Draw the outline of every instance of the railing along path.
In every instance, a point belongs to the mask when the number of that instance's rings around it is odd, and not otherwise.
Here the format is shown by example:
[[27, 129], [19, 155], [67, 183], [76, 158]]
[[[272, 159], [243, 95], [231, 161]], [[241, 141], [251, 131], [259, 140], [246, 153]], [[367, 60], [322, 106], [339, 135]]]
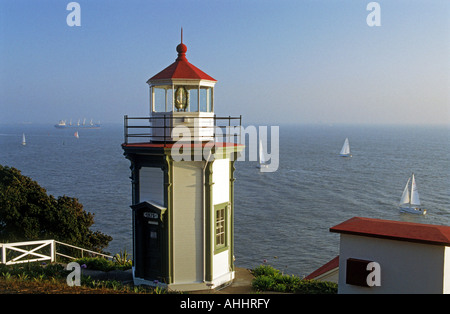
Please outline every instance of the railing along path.
[[57, 256], [59, 256], [70, 259], [74, 259], [79, 258], [65, 254], [64, 254], [57, 250], [57, 245], [77, 250], [81, 253], [81, 257], [84, 257], [86, 253], [91, 256], [100, 256], [106, 258], [112, 259], [112, 256], [68, 244], [54, 240], [40, 240], [38, 241], [17, 242], [11, 243], [0, 243], [0, 248], [1, 256], [0, 263], [8, 265], [31, 262], [42, 261], [46, 261], [55, 262]]

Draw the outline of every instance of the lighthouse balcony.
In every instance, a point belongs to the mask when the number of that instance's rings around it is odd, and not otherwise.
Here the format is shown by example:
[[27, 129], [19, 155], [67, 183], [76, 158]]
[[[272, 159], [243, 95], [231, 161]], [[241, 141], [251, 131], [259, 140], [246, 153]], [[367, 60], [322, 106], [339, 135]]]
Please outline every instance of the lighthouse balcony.
[[154, 112], [151, 117], [134, 117], [124, 116], [124, 144], [143, 142], [148, 143], [157, 143], [170, 144], [178, 141], [185, 142], [208, 142], [213, 141], [239, 144], [241, 141], [241, 130], [242, 116], [236, 117], [219, 117], [210, 112]]

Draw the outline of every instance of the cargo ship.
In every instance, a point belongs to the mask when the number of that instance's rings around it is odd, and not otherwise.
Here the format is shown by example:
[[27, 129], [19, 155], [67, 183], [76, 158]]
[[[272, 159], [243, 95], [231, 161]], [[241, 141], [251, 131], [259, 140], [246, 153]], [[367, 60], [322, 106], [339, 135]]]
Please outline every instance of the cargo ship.
[[72, 123], [71, 119], [69, 123], [66, 122], [66, 120], [60, 120], [58, 124], [55, 124], [55, 127], [58, 128], [82, 128], [95, 129], [100, 128], [100, 123], [93, 123], [92, 118], [89, 123], [86, 123], [86, 119], [85, 118], [81, 124], [79, 119], [77, 123]]

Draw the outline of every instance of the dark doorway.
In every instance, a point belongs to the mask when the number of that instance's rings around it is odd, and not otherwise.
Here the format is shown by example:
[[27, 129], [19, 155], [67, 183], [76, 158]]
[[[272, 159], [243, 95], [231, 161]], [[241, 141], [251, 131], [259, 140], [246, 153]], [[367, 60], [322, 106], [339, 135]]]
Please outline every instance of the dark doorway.
[[164, 225], [161, 218], [165, 211], [165, 208], [159, 206], [148, 202], [143, 202], [136, 205], [130, 206], [134, 209], [135, 228], [134, 234], [135, 238], [135, 275], [136, 277], [154, 281], [154, 280], [163, 281], [166, 276], [164, 264], [165, 240]]

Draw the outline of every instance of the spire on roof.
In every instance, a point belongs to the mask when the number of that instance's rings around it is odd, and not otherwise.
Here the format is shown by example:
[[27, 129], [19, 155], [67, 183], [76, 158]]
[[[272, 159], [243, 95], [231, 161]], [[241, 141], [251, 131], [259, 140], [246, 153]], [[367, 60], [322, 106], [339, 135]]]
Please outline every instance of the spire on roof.
[[178, 51], [178, 58], [175, 60], [177, 61], [184, 60], [188, 61], [187, 60], [186, 56], [187, 46], [183, 44], [183, 28], [181, 28], [181, 42], [176, 48], [177, 53]]

